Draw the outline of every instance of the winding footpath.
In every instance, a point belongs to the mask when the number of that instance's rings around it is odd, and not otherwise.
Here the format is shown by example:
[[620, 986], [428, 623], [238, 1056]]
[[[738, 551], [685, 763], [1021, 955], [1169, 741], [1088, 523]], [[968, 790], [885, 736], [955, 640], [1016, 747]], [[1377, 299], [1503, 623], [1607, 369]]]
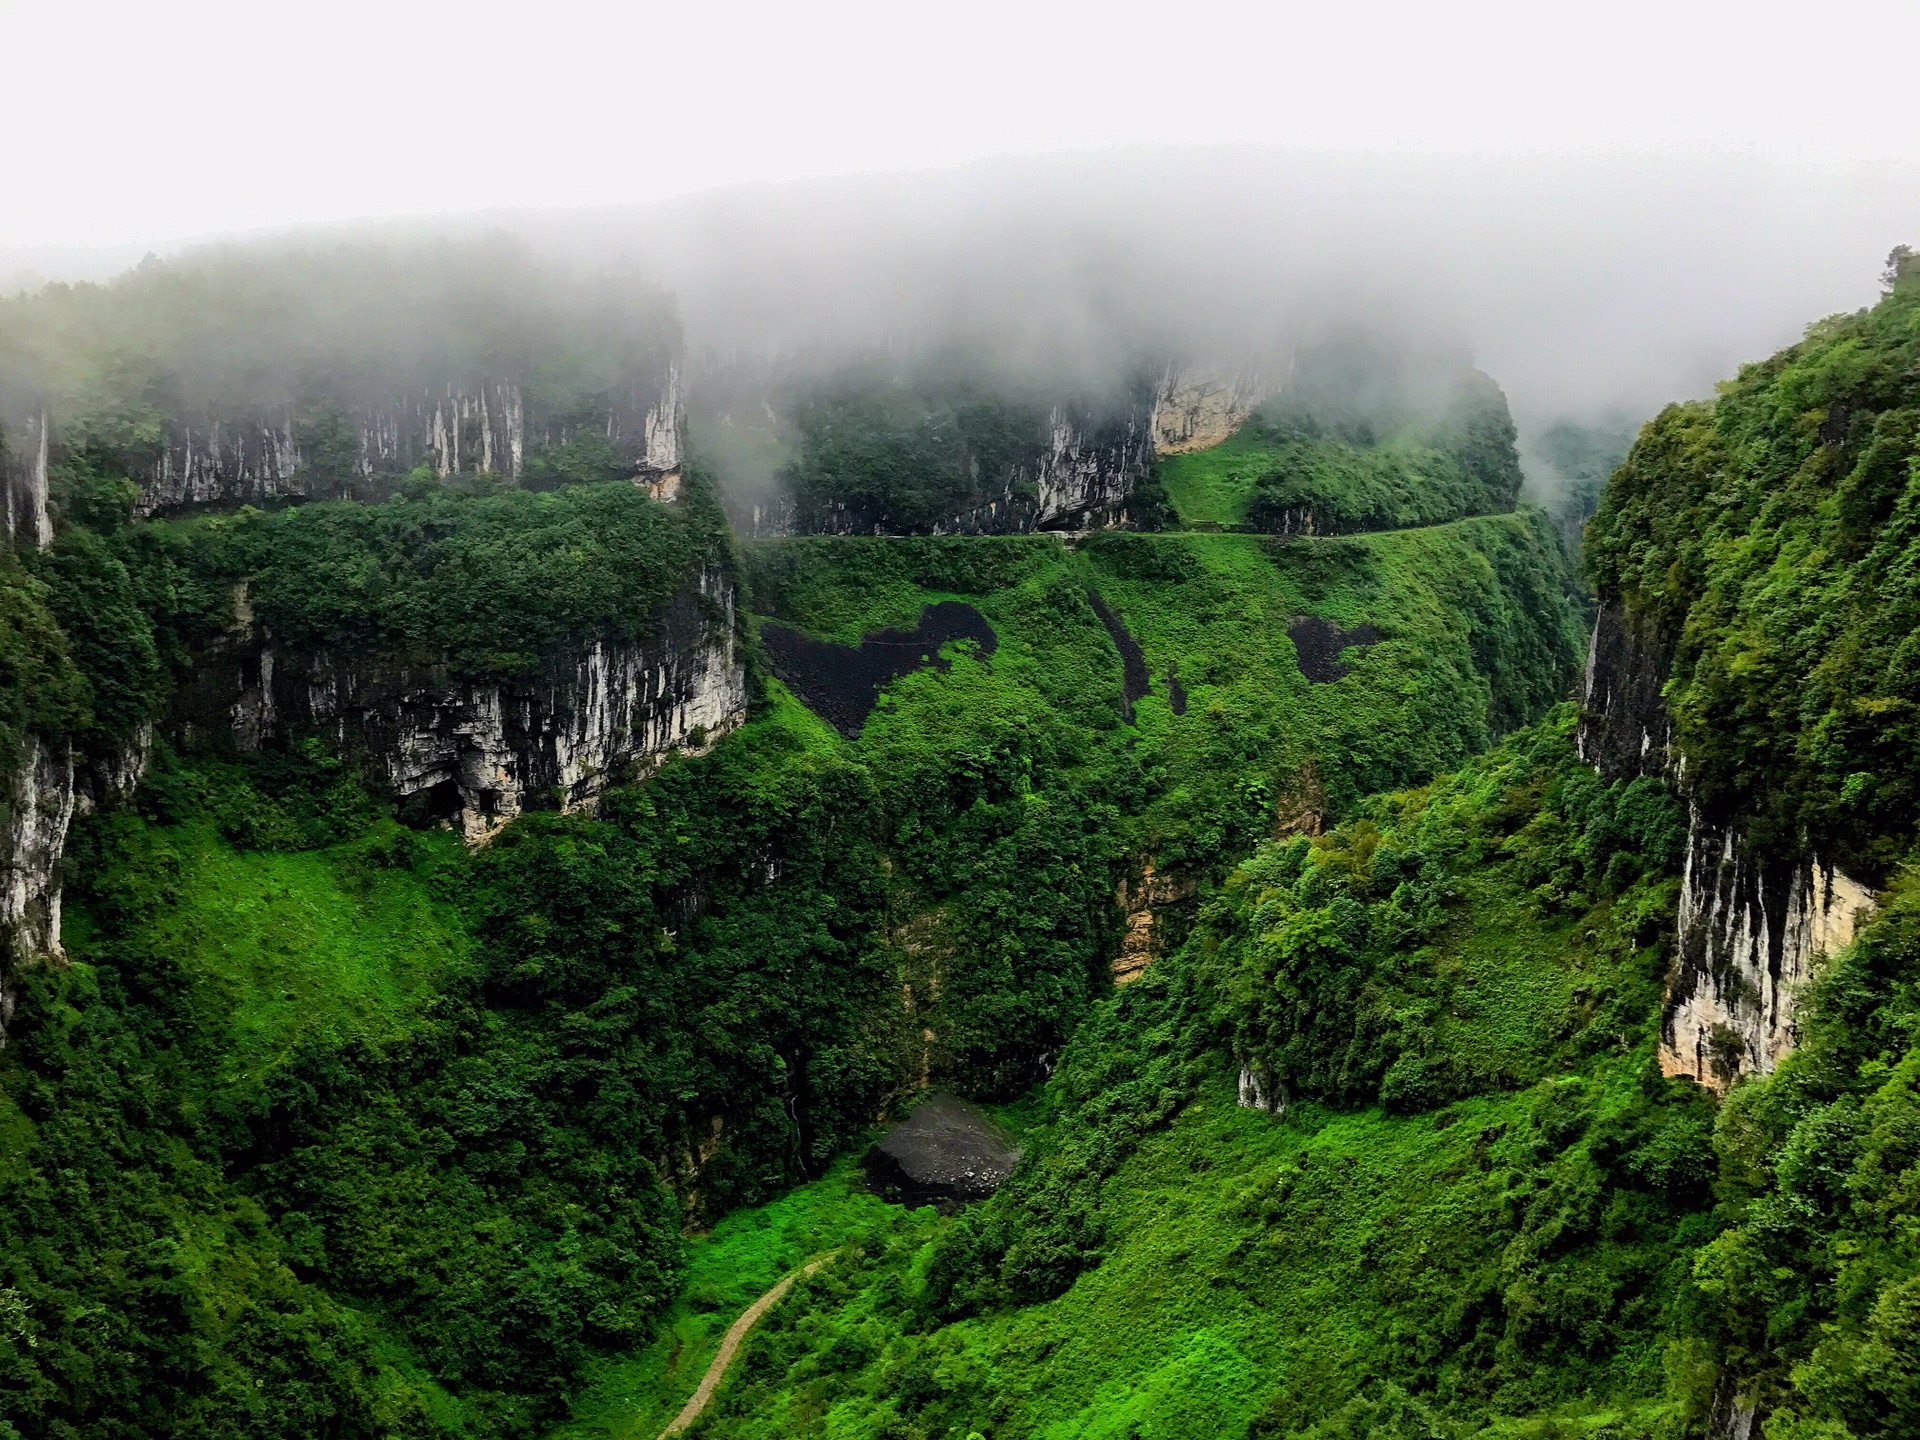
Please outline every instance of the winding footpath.
[[675, 1418], [661, 1433], [659, 1440], [664, 1440], [686, 1429], [699, 1417], [720, 1383], [745, 1337], [764, 1314], [779, 1302], [797, 1281], [815, 1272], [834, 1256], [830, 1254], [815, 1259], [786, 1275], [748, 1307], [727, 1331], [720, 1346], [693, 1395]]

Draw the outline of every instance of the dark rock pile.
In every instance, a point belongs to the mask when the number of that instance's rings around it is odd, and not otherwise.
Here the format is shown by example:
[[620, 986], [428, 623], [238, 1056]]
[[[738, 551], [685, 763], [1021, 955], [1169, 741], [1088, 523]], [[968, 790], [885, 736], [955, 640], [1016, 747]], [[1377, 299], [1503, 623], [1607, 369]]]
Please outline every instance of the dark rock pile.
[[1019, 1156], [1002, 1129], [979, 1108], [945, 1093], [936, 1093], [923, 1102], [909, 1117], [892, 1127], [862, 1160], [872, 1190], [888, 1199], [910, 1205], [957, 1205], [990, 1197], [1011, 1172]]

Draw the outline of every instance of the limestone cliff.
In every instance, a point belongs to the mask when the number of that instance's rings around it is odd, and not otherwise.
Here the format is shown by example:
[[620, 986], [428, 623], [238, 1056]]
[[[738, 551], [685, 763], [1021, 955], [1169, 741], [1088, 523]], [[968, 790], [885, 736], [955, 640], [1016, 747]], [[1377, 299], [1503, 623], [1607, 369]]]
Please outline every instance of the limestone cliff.
[[417, 466], [429, 466], [441, 479], [464, 474], [493, 474], [509, 485], [520, 483], [530, 457], [565, 445], [589, 429], [602, 430], [617, 460], [658, 493], [676, 488], [682, 463], [684, 410], [678, 367], [669, 367], [659, 382], [635, 381], [584, 416], [547, 417], [531, 411], [521, 382], [507, 377], [372, 398], [316, 416], [285, 411], [242, 417], [170, 417], [158, 455], [140, 474], [140, 514], [163, 513], [197, 505], [259, 503], [280, 499], [331, 498], [350, 493], [379, 499]]
[[1156, 394], [1151, 417], [1152, 442], [1155, 455], [1182, 454], [1209, 448], [1228, 439], [1275, 390], [1266, 378], [1252, 369], [1228, 370], [1192, 364], [1175, 364], [1167, 367]]
[[6, 779], [4, 826], [0, 831], [0, 1047], [4, 1047], [15, 1003], [14, 986], [20, 971], [31, 964], [62, 959], [62, 859], [74, 815], [127, 799], [144, 773], [153, 737], [150, 727], [142, 727], [131, 739], [102, 756], [84, 757], [69, 741], [28, 733]]
[[53, 530], [49, 504], [50, 468], [50, 429], [46, 411], [38, 410], [9, 432], [0, 429], [0, 486], [4, 491], [6, 538], [13, 550], [44, 549], [51, 543]]
[[24, 740], [8, 782], [5, 832], [0, 838], [0, 936], [4, 936], [7, 950], [0, 958], [0, 1043], [4, 1040], [14, 1007], [11, 979], [19, 968], [40, 958], [61, 955], [61, 904], [60, 863], [75, 804], [75, 768], [71, 745], [29, 733]]
[[[1137, 404], [1105, 417], [1087, 409], [1055, 405], [1049, 413], [1047, 443], [1027, 461], [1013, 466], [995, 480], [991, 498], [934, 523], [927, 533], [938, 535], [1010, 534], [1057, 529], [1077, 531], [1119, 527], [1128, 523], [1128, 499], [1151, 465], [1150, 408]], [[797, 509], [789, 503], [754, 509], [750, 529], [755, 535], [802, 534], [866, 535], [894, 533], [889, 520], [851, 504], [838, 502], [811, 509]]]
[[455, 822], [470, 843], [482, 841], [523, 810], [584, 806], [613, 784], [645, 775], [671, 750], [701, 751], [745, 718], [746, 680], [735, 615], [737, 595], [731, 574], [710, 565], [691, 577], [643, 642], [596, 639], [547, 658], [531, 673], [495, 679], [462, 678], [441, 667], [327, 649], [296, 652], [246, 625], [220, 653], [207, 657], [190, 688], [177, 699], [169, 723], [182, 743], [254, 750], [278, 738], [318, 734], [357, 758], [402, 801], [418, 795], [429, 814]]
[[[1662, 1012], [1659, 1060], [1665, 1074], [1690, 1076], [1711, 1088], [1724, 1089], [1740, 1074], [1770, 1072], [1794, 1044], [1797, 995], [1821, 958], [1850, 942], [1859, 915], [1874, 904], [1873, 892], [1818, 855], [1759, 855], [1747, 839], [1739, 817], [1713, 817], [1694, 804], [1690, 810], [1688, 849], [1678, 913], [1677, 946]], [[1630, 614], [1615, 600], [1601, 604], [1590, 646], [1578, 743], [1580, 756], [1610, 779], [1665, 775], [1685, 792], [1685, 765], [1673, 743], [1672, 723], [1662, 696], [1676, 651], [1673, 640], [1653, 618]]]
[[1819, 958], [1851, 942], [1858, 917], [1875, 903], [1872, 891], [1817, 858], [1768, 865], [1755, 859], [1738, 828], [1707, 824], [1695, 811], [1678, 918], [1679, 951], [1662, 1015], [1660, 1061], [1665, 1074], [1684, 1074], [1719, 1089], [1741, 1073], [1770, 1073], [1794, 1044], [1796, 1000]]
[[[530, 462], [593, 431], [603, 435], [614, 462], [661, 500], [676, 496], [684, 458], [684, 399], [679, 370], [671, 365], [658, 380], [638, 380], [588, 412], [548, 418], [529, 405], [520, 382], [506, 378], [387, 395], [319, 412], [288, 405], [271, 412], [242, 415], [179, 414], [166, 417], [155, 453], [130, 467], [139, 488], [137, 512], [146, 517], [202, 506], [346, 497], [380, 499], [393, 492], [415, 467], [426, 466], [441, 478], [486, 473], [511, 486], [526, 478]], [[16, 546], [41, 546], [51, 538], [50, 466], [61, 441], [59, 422], [40, 409], [0, 433], [0, 467], [8, 539]]]

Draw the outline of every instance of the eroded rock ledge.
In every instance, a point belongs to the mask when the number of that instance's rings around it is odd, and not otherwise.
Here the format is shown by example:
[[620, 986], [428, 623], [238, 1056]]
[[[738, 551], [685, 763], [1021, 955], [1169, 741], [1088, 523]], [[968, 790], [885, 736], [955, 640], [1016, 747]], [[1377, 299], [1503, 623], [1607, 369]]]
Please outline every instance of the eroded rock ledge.
[[745, 719], [747, 697], [732, 575], [709, 565], [692, 576], [643, 642], [596, 640], [547, 658], [531, 673], [502, 679], [463, 679], [441, 666], [406, 663], [334, 649], [291, 651], [248, 629], [200, 668], [195, 684], [176, 701], [169, 723], [184, 744], [253, 751], [276, 739], [316, 734], [368, 764], [398, 798], [420, 797], [430, 816], [454, 822], [470, 843], [479, 843], [524, 810], [585, 806], [614, 784], [645, 777], [671, 752], [702, 752]]
[[[1756, 853], [1738, 818], [1714, 819], [1691, 805], [1687, 857], [1677, 919], [1677, 950], [1667, 983], [1658, 1060], [1668, 1075], [1686, 1075], [1711, 1088], [1724, 1090], [1742, 1073], [1770, 1073], [1795, 1045], [1797, 999], [1820, 959], [1850, 943], [1861, 916], [1874, 905], [1873, 891], [1819, 855], [1765, 856]], [[1580, 756], [1610, 780], [1662, 775], [1685, 791], [1683, 767], [1672, 743], [1672, 723], [1662, 696], [1676, 647], [1652, 618], [1635, 616], [1611, 599], [1599, 609], [1589, 655], [1578, 744]]]

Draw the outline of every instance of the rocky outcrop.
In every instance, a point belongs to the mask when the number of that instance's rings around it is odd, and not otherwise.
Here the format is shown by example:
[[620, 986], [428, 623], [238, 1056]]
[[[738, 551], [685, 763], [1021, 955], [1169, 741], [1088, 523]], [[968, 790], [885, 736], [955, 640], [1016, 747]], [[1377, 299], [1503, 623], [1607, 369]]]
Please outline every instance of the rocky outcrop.
[[1237, 1091], [1238, 1103], [1241, 1108], [1255, 1109], [1273, 1115], [1283, 1115], [1288, 1107], [1288, 1098], [1284, 1087], [1263, 1069], [1250, 1063], [1243, 1064], [1238, 1076]]
[[1020, 1155], [1003, 1129], [982, 1109], [939, 1091], [918, 1105], [909, 1117], [889, 1129], [864, 1157], [863, 1164], [871, 1188], [886, 1199], [915, 1206], [931, 1204], [949, 1208], [990, 1197], [1011, 1173]]
[[1249, 418], [1260, 403], [1274, 393], [1275, 386], [1257, 371], [1246, 369], [1235, 371], [1188, 364], [1168, 366], [1156, 393], [1150, 425], [1154, 454], [1173, 455], [1206, 449], [1224, 442]]
[[670, 367], [659, 383], [635, 383], [603, 403], [590, 419], [532, 415], [520, 382], [502, 377], [467, 386], [451, 384], [300, 416], [293, 410], [249, 417], [175, 417], [168, 421], [158, 457], [140, 475], [140, 513], [153, 515], [195, 506], [356, 495], [382, 499], [416, 467], [429, 466], [442, 480], [461, 474], [493, 474], [509, 485], [520, 483], [529, 457], [564, 446], [589, 427], [603, 430], [618, 460], [657, 493], [676, 490], [683, 461], [684, 404], [678, 367]]
[[[669, 365], [660, 378], [634, 381], [583, 415], [543, 416], [530, 404], [518, 379], [494, 378], [468, 385], [451, 384], [320, 408], [287, 406], [250, 414], [177, 414], [166, 417], [156, 453], [134, 466], [140, 515], [162, 514], [200, 506], [344, 497], [384, 499], [421, 465], [442, 478], [490, 473], [509, 485], [521, 483], [532, 460], [576, 440], [589, 430], [602, 431], [616, 461], [660, 500], [676, 496], [684, 462], [685, 399], [679, 367]], [[6, 530], [14, 547], [45, 546], [52, 538], [49, 504], [50, 460], [58, 458], [59, 421], [40, 408], [9, 424], [0, 440], [0, 480], [4, 480]]]
[[[1083, 530], [1124, 527], [1129, 521], [1128, 504], [1135, 487], [1151, 466], [1150, 409], [1138, 404], [1107, 418], [1071, 407], [1055, 406], [1049, 414], [1047, 443], [1027, 461], [1013, 466], [996, 480], [989, 499], [933, 524], [926, 533], [937, 535], [1017, 534], [1043, 530]], [[876, 535], [898, 533], [890, 518], [839, 502], [812, 509], [796, 509], [789, 504], [755, 506], [748, 526], [754, 535], [809, 534]]]
[[1670, 760], [1673, 724], [1664, 704], [1663, 690], [1671, 671], [1674, 645], [1662, 626], [1650, 616], [1635, 616], [1616, 600], [1601, 604], [1592, 631], [1584, 681], [1583, 716], [1576, 736], [1579, 756], [1611, 780], [1667, 773]]
[[645, 776], [671, 751], [700, 752], [744, 719], [747, 698], [732, 576], [708, 566], [693, 576], [642, 642], [597, 639], [547, 659], [531, 674], [499, 679], [461, 678], [441, 666], [411, 664], [329, 649], [307, 652], [285, 651], [268, 637], [245, 632], [201, 667], [194, 685], [177, 701], [170, 722], [184, 743], [254, 750], [279, 738], [318, 734], [362, 761], [378, 780], [425, 817], [453, 821], [470, 842], [481, 842], [523, 810], [585, 806], [612, 784]]
[[49, 422], [45, 410], [39, 410], [9, 433], [0, 432], [0, 485], [3, 489], [7, 539], [12, 549], [47, 549], [51, 545], [53, 530], [49, 504], [50, 470], [50, 443]]
[[[1794, 1046], [1796, 1000], [1820, 958], [1849, 944], [1860, 915], [1874, 904], [1873, 892], [1817, 855], [1780, 856], [1756, 854], [1738, 817], [1714, 818], [1691, 806], [1687, 856], [1677, 919], [1677, 947], [1663, 1006], [1659, 1055], [1662, 1070], [1722, 1090], [1743, 1073], [1769, 1073]], [[1610, 780], [1662, 775], [1685, 790], [1685, 777], [1662, 692], [1672, 669], [1675, 645], [1659, 624], [1609, 599], [1599, 608], [1589, 654], [1577, 744], [1580, 756]]]
[[1851, 943], [1858, 917], [1875, 903], [1871, 890], [1817, 858], [1771, 865], [1756, 859], [1737, 828], [1710, 825], [1694, 814], [1678, 918], [1679, 953], [1663, 1009], [1659, 1056], [1664, 1073], [1689, 1076], [1710, 1087], [1723, 1088], [1741, 1073], [1770, 1073], [1794, 1045], [1796, 1000], [1819, 958]]
[[1127, 984], [1142, 977], [1155, 958], [1167, 950], [1166, 924], [1160, 923], [1167, 908], [1193, 900], [1198, 891], [1197, 877], [1157, 873], [1152, 859], [1143, 862], [1140, 877], [1131, 885], [1123, 878], [1117, 889], [1116, 902], [1126, 918], [1120, 946], [1110, 968], [1115, 985]]
[[151, 727], [142, 727], [131, 740], [102, 757], [84, 758], [69, 741], [28, 733], [6, 779], [4, 826], [0, 831], [0, 1047], [4, 1047], [15, 1004], [14, 984], [20, 971], [31, 963], [62, 959], [62, 857], [74, 815], [128, 798], [144, 773], [151, 746]]
[[[5, 937], [8, 952], [0, 963], [8, 972], [41, 956], [60, 956], [61, 908], [60, 864], [76, 801], [74, 754], [70, 743], [30, 733], [24, 738], [7, 783], [7, 808], [0, 852], [0, 935]], [[11, 993], [0, 988], [0, 1033], [11, 1017]]]

